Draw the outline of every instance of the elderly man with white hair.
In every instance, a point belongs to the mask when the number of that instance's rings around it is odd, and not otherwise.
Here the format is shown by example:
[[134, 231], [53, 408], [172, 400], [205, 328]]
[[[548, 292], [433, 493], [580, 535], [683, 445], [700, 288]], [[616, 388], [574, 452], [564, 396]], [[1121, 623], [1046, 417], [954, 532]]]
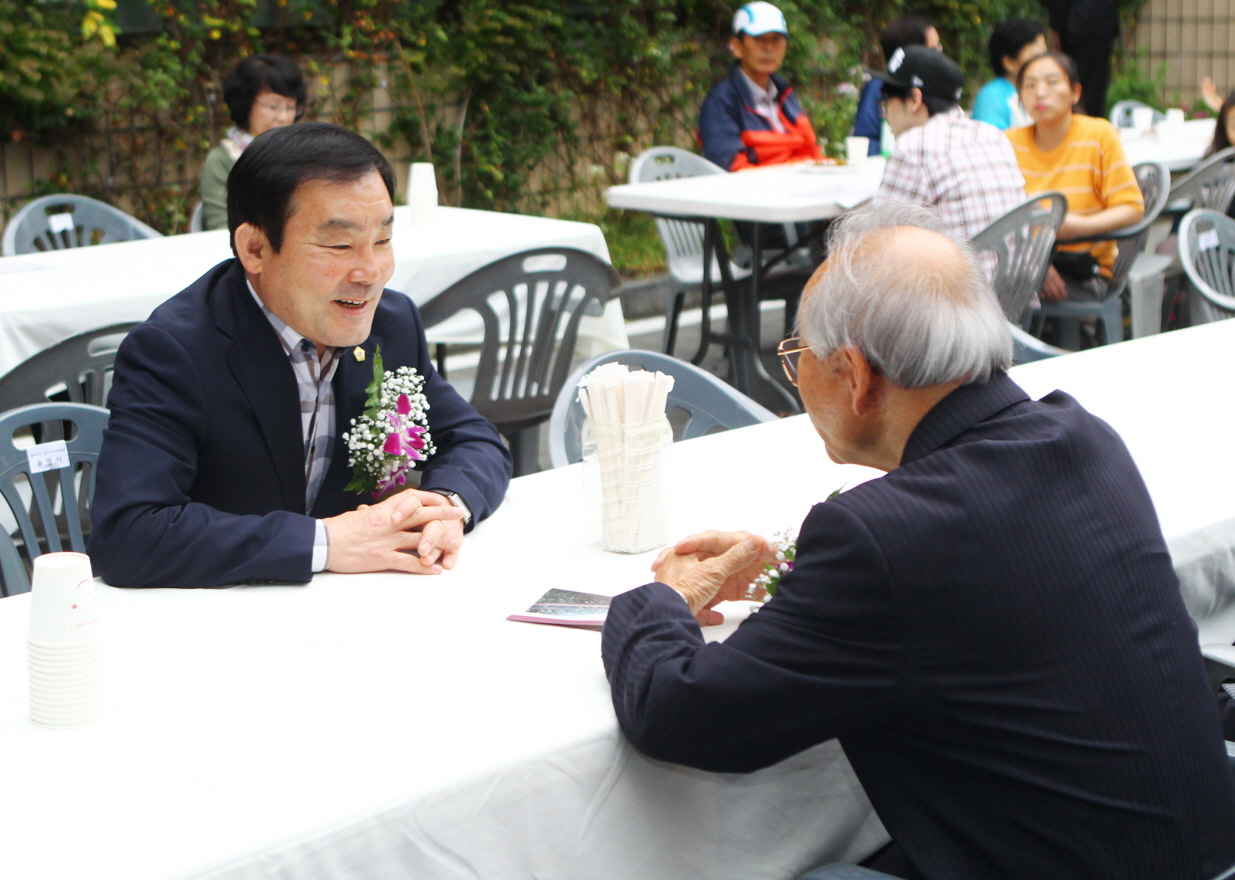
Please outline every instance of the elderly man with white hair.
[[[902, 878], [1017, 880], [1207, 880], [1235, 861], [1235, 790], [1196, 641], [1149, 496], [1128, 451], [1113, 430], [1060, 391], [1034, 402], [1007, 376], [1012, 344], [995, 298], [967, 246], [951, 239], [930, 209], [892, 204], [858, 211], [836, 225], [828, 259], [807, 285], [799, 317], [800, 341], [787, 339], [781, 351], [830, 458], [880, 468], [888, 473], [814, 507], [801, 526], [795, 564], [772, 599], [724, 642], [705, 644], [698, 623], [716, 623], [718, 600], [741, 596], [768, 556], [765, 540], [743, 533], [703, 533], [663, 552], [654, 565], [656, 582], [615, 597], [603, 635], [603, 656], [620, 725], [635, 747], [655, 758], [719, 772], [752, 772], [836, 736], [894, 842], [874, 866]], [[743, 499], [758, 499], [758, 468], [753, 465]]]

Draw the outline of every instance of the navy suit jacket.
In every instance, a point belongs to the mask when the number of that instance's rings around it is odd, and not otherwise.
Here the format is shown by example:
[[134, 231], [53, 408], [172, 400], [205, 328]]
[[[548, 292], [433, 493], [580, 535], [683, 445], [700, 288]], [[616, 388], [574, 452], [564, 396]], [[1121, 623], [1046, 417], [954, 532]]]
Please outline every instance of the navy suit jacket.
[[98, 464], [89, 551], [96, 574], [117, 586], [210, 586], [258, 580], [301, 582], [310, 580], [315, 521], [351, 510], [372, 499], [343, 489], [351, 475], [342, 435], [364, 410], [365, 389], [372, 379], [372, 354], [380, 344], [385, 368], [414, 367], [426, 380], [430, 430], [438, 452], [424, 467], [420, 488], [456, 492], [473, 512], [472, 525], [492, 513], [501, 502], [511, 474], [511, 459], [497, 432], [434, 369], [417, 309], [408, 297], [387, 289], [378, 304], [364, 361], [357, 361], [351, 349], [343, 351], [333, 381], [336, 409], [335, 443], [330, 465], [311, 514], [306, 516], [301, 414], [296, 378], [281, 342], [247, 288], [239, 261], [226, 260], [153, 312], [149, 320], [133, 330], [119, 347], [109, 405], [111, 416]]
[[706, 644], [680, 595], [659, 583], [615, 597], [603, 634], [603, 655], [619, 722], [634, 745], [653, 757], [720, 772], [750, 772], [837, 736], [886, 828], [924, 877], [940, 880], [1139, 880], [1206, 880], [1235, 861], [1235, 789], [1197, 644], [1147, 490], [1119, 436], [1060, 391], [1034, 403], [1004, 374], [985, 385], [962, 386], [931, 410], [911, 435], [900, 468], [814, 507], [801, 527], [796, 562], [774, 598], [723, 643]]

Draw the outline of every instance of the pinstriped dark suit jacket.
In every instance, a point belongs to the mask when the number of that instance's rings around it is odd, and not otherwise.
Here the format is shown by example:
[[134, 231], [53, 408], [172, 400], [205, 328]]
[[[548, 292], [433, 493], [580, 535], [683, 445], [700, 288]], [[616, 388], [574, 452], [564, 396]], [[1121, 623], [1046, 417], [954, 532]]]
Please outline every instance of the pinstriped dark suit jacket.
[[919, 870], [929, 879], [1204, 880], [1235, 861], [1235, 791], [1195, 638], [1148, 493], [1123, 443], [1110, 428], [1059, 391], [1036, 403], [1003, 374], [986, 385], [960, 387], [927, 414], [908, 442], [901, 468], [813, 508], [801, 528], [796, 566], [775, 598], [725, 642], [707, 645], [681, 599], [665, 585], [652, 584], [616, 597], [603, 635], [603, 655], [620, 724], [635, 745], [652, 757], [717, 771], [753, 771], [830, 738], [838, 736], [882, 820]]

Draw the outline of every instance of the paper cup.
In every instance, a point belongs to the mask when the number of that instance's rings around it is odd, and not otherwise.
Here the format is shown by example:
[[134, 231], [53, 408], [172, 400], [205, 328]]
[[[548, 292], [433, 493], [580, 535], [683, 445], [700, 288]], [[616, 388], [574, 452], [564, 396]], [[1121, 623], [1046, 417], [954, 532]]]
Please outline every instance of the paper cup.
[[32, 687], [36, 685], [43, 688], [57, 688], [66, 689], [79, 686], [87, 682], [102, 681], [102, 664], [94, 664], [89, 666], [84, 666], [69, 670], [53, 670], [37, 669], [33, 667], [29, 670], [29, 680]]
[[1138, 107], [1132, 109], [1133, 127], [1136, 131], [1143, 132], [1147, 131], [1152, 127], [1153, 123], [1154, 109], [1147, 107]]
[[33, 642], [50, 646], [90, 642], [99, 638], [99, 631], [94, 582], [89, 557], [80, 553], [65, 552], [44, 554], [35, 559], [32, 579], [29, 639]]
[[28, 642], [27, 647], [28, 656], [31, 661], [41, 661], [56, 664], [81, 660], [92, 660], [102, 656], [102, 639], [96, 639], [92, 641], [62, 645], [50, 645], [34, 642]]
[[84, 685], [78, 689], [64, 694], [54, 689], [43, 690], [31, 684], [30, 694], [32, 705], [36, 705], [42, 711], [64, 711], [84, 706], [92, 706], [103, 699], [103, 679], [88, 685]]
[[61, 715], [56, 714], [44, 715], [37, 715], [32, 712], [31, 717], [32, 721], [42, 727], [54, 729], [71, 729], [85, 727], [97, 720], [102, 714], [102, 705], [89, 711], [78, 712]]
[[863, 163], [866, 159], [868, 155], [869, 145], [869, 139], [865, 137], [854, 136], [845, 138], [847, 164], [852, 165], [857, 165]]
[[417, 162], [410, 165], [408, 192], [408, 204], [410, 209], [411, 223], [415, 225], [425, 225], [432, 222], [438, 203], [438, 193], [434, 167], [431, 163]]

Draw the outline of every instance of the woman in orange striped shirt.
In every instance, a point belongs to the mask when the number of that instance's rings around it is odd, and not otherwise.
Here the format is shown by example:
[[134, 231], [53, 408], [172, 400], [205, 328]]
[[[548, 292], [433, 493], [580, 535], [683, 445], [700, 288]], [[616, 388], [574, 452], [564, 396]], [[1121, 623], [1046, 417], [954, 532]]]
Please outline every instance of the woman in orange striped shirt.
[[[1144, 200], [1115, 128], [1105, 120], [1073, 113], [1082, 92], [1073, 60], [1061, 53], [1047, 52], [1028, 60], [1018, 73], [1018, 91], [1033, 125], [1007, 131], [1023, 174], [1027, 195], [1048, 191], [1062, 191], [1070, 207], [1056, 236], [1061, 240], [1099, 235], [1136, 223], [1143, 217]], [[1056, 251], [1078, 254], [1078, 258], [1054, 261], [1072, 270], [1067, 278], [1052, 264], [1041, 293], [1048, 300], [1103, 298], [1116, 254], [1115, 242], [1060, 244]], [[1098, 274], [1085, 279], [1085, 253], [1097, 261]]]

